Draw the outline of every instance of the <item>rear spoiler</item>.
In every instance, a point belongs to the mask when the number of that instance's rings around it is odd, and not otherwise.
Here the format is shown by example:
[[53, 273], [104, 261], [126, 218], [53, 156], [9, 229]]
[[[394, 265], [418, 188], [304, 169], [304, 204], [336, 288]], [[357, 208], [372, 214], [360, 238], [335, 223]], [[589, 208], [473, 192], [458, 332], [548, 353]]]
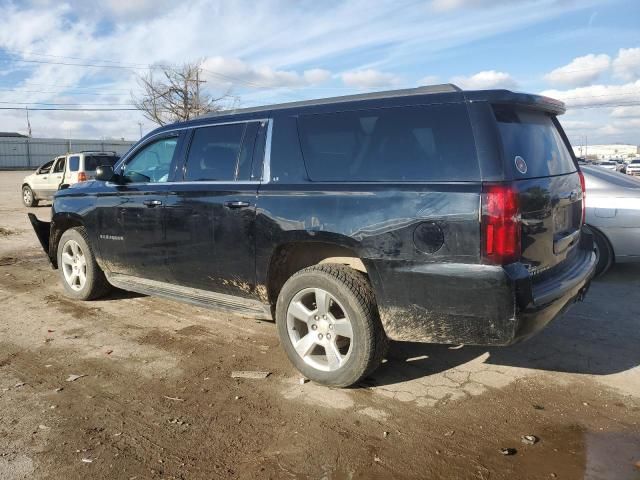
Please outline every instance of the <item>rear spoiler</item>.
[[546, 112], [556, 115], [562, 115], [567, 111], [564, 102], [553, 98], [539, 95], [515, 92], [507, 90], [486, 90], [484, 91], [465, 91], [464, 94], [466, 99], [470, 101], [485, 101], [495, 104], [505, 104], [516, 105]]

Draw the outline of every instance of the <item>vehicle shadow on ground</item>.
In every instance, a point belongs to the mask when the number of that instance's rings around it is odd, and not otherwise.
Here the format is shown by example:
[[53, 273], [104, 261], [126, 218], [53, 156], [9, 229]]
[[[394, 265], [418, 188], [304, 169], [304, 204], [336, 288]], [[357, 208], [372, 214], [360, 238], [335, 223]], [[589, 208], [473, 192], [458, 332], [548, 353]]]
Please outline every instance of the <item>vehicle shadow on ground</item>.
[[636, 302], [640, 288], [640, 265], [615, 265], [605, 276], [593, 282], [589, 294], [584, 302], [574, 305], [568, 312], [537, 335], [527, 341], [507, 347], [485, 347], [465, 346], [457, 349], [451, 346], [405, 342], [392, 342], [386, 361], [367, 382], [377, 385], [390, 385], [444, 372], [462, 365], [488, 353], [484, 363], [488, 364], [549, 371], [597, 375], [606, 375], [623, 372], [640, 365], [640, 322], [640, 302]]
[[103, 297], [93, 300], [95, 302], [107, 301], [129, 299], [138, 298], [148, 296], [146, 295], [135, 292], [123, 290], [114, 287], [108, 294]]

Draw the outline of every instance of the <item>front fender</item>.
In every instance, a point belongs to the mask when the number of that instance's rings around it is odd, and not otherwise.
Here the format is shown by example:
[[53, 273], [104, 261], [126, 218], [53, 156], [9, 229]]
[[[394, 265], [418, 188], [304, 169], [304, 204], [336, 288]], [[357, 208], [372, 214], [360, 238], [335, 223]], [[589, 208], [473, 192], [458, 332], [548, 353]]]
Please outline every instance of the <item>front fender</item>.
[[29, 213], [28, 216], [31, 223], [38, 239], [49, 260], [49, 262], [53, 265], [52, 259], [50, 255], [50, 238], [51, 222], [42, 221], [37, 219], [34, 213]]

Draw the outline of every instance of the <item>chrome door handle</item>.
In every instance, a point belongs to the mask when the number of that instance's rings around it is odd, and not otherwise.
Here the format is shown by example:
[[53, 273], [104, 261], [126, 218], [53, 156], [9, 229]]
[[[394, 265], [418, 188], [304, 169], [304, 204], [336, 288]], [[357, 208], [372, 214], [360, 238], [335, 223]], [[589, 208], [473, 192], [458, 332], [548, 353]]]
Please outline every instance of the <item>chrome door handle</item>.
[[224, 201], [224, 206], [231, 209], [236, 209], [248, 207], [250, 205], [249, 202], [241, 201]]
[[160, 200], [147, 200], [143, 201], [143, 204], [148, 207], [154, 207], [162, 205], [162, 201]]

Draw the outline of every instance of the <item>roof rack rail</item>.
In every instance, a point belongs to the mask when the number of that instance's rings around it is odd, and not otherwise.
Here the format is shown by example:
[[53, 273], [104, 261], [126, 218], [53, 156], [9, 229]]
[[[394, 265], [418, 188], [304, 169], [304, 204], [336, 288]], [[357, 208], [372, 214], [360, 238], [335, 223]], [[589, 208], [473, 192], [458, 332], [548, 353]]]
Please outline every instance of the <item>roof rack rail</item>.
[[116, 151], [110, 150], [112, 151], [96, 150], [83, 150], [75, 153], [88, 153], [107, 154], [118, 155]]
[[224, 110], [202, 115], [197, 118], [203, 118], [221, 116], [233, 114], [248, 113], [281, 109], [330, 104], [364, 100], [391, 98], [405, 96], [460, 92], [463, 90], [457, 86], [451, 83], [414, 87], [412, 88], [382, 91], [325, 98], [291, 102], [253, 107]]

